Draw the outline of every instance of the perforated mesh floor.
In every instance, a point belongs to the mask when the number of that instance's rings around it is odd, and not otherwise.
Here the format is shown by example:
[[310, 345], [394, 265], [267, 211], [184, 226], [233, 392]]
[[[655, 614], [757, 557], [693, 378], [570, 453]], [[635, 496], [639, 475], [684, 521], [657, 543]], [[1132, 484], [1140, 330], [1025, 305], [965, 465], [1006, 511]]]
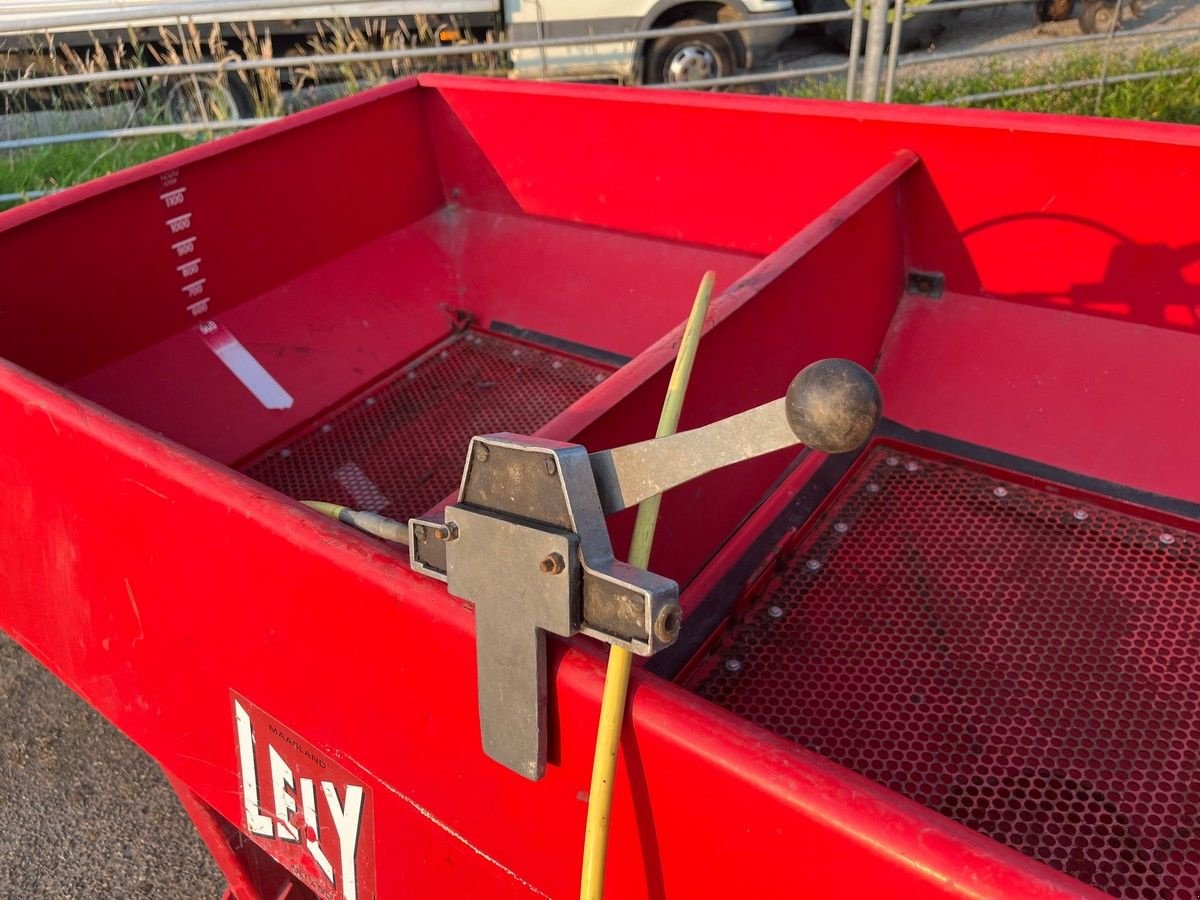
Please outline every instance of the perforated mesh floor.
[[1200, 892], [1200, 541], [1195, 534], [918, 456], [879, 447], [690, 681], [700, 695], [946, 815], [1114, 895], [1133, 898], [1194, 897]]
[[288, 446], [249, 467], [245, 474], [296, 499], [317, 499], [386, 514], [399, 520], [423, 514], [458, 488], [468, 441], [474, 435], [502, 431], [531, 434], [605, 378], [613, 370], [483, 332], [467, 331], [405, 369], [353, 407], [345, 409]]

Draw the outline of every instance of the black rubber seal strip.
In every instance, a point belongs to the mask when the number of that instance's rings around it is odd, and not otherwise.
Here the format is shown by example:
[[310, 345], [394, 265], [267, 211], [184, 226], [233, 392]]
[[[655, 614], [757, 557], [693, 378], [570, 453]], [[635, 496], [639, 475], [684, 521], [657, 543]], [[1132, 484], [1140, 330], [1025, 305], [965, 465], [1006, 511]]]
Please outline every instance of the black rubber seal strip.
[[613, 368], [619, 368], [631, 361], [632, 357], [605, 350], [503, 322], [491, 321], [489, 328], [494, 333], [512, 337], [550, 349], [588, 359]]
[[1063, 469], [936, 433], [912, 429], [889, 420], [882, 420], [874, 436], [932, 450], [952, 456], [1025, 475], [1044, 481], [1058, 483], [1084, 492], [1194, 520], [1200, 521], [1200, 503], [1158, 494]]
[[861, 456], [862, 450], [829, 456], [776, 519], [763, 530], [737, 562], [724, 574], [716, 586], [686, 618], [676, 643], [650, 658], [645, 665], [646, 670], [673, 680], [703, 646], [717, 627], [728, 618], [744, 591], [748, 580], [790, 529], [806, 522]]

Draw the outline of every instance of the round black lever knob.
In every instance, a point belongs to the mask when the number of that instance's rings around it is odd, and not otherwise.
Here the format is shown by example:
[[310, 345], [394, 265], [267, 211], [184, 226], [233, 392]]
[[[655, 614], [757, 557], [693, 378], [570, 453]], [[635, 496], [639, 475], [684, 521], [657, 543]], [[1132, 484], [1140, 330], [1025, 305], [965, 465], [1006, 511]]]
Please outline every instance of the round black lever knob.
[[850, 360], [833, 358], [817, 361], [804, 368], [791, 383], [786, 394], [786, 412], [789, 424], [796, 436], [806, 445], [826, 453], [841, 453], [857, 449], [866, 442], [876, 427], [882, 413], [882, 397], [876, 380], [865, 368]]

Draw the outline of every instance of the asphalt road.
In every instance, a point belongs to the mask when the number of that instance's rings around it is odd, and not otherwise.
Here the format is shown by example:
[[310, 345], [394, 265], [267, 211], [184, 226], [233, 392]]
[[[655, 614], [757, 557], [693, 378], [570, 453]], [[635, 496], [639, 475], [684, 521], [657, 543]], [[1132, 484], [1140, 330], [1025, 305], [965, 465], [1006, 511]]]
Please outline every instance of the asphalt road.
[[154, 762], [7, 637], [0, 634], [0, 836], [0, 896], [11, 898], [110, 898], [143, 897], [185, 900], [220, 897], [226, 885], [187, 817]]

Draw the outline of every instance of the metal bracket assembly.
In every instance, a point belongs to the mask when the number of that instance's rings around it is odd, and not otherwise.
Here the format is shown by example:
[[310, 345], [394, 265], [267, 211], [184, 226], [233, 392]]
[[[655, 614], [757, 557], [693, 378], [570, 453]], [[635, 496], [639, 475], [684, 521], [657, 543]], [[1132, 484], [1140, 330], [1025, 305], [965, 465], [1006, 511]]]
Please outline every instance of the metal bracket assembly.
[[546, 767], [547, 729], [546, 633], [567, 637], [580, 632], [646, 657], [675, 642], [681, 624], [677, 583], [615, 559], [604, 517], [720, 467], [803, 442], [819, 450], [842, 453], [864, 444], [881, 415], [882, 403], [873, 378], [855, 362], [826, 359], [803, 370], [792, 383], [786, 397], [699, 429], [589, 455], [583, 446], [504, 433], [474, 437], [470, 444], [457, 502], [445, 508], [442, 519], [412, 519], [408, 525], [412, 568], [447, 583], [450, 593], [475, 605], [480, 720], [485, 753], [529, 779], [541, 779]]

